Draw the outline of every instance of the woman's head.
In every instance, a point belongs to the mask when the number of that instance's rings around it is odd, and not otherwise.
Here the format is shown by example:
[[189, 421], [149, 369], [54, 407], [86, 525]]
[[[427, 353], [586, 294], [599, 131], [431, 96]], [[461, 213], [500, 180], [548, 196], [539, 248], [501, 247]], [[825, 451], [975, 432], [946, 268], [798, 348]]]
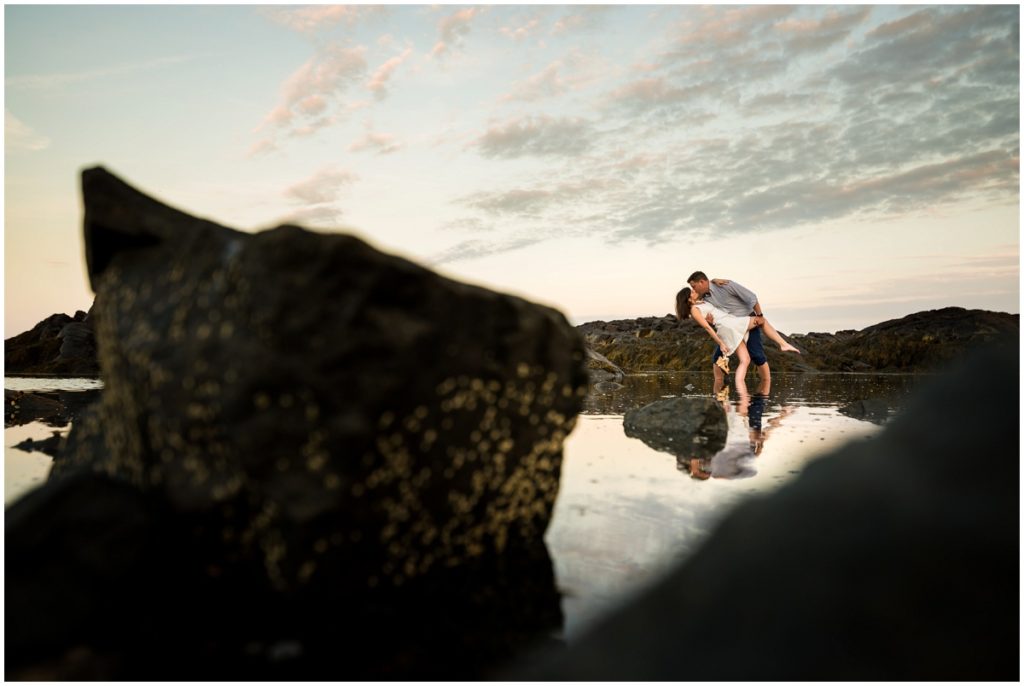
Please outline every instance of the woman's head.
[[676, 300], [676, 312], [677, 318], [681, 321], [690, 317], [690, 311], [693, 301], [691, 288], [685, 287], [677, 293]]

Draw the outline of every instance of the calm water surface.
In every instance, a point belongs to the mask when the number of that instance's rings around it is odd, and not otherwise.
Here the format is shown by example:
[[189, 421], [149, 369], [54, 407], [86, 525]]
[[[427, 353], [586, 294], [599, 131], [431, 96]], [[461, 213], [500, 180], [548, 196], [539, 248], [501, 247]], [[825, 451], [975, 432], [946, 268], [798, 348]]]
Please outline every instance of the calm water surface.
[[[895, 415], [909, 393], [924, 377], [909, 375], [813, 374], [775, 374], [769, 394], [740, 397], [733, 388], [724, 403], [730, 425], [727, 445], [720, 457], [702, 465], [697, 479], [672, 455], [653, 450], [639, 440], [625, 437], [622, 421], [624, 412], [665, 398], [713, 395], [711, 373], [664, 373], [626, 377], [621, 388], [588, 396], [584, 410], [566, 443], [561, 488], [546, 540], [553, 558], [566, 618], [565, 635], [570, 641], [594, 619], [657, 579], [672, 563], [691, 553], [724, 514], [742, 499], [772, 491], [798, 474], [805, 465], [848, 442], [870, 439], [882, 427], [841, 414], [838, 408], [857, 399], [876, 398], [884, 400]], [[12, 447], [28, 438], [45, 439], [55, 432], [66, 434], [70, 427], [35, 422], [5, 428], [5, 500], [6, 504], [45, 480], [51, 461], [49, 456]], [[5, 378], [5, 389], [94, 394], [103, 384], [94, 379]], [[748, 378], [751, 394], [759, 390], [755, 375]]]

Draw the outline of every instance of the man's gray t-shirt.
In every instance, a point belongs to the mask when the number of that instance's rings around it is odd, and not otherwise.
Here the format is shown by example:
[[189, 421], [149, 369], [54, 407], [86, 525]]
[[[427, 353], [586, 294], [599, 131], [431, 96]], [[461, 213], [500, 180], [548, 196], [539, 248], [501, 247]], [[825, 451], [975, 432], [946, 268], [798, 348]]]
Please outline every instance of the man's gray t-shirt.
[[757, 301], [757, 297], [753, 292], [734, 281], [731, 281], [723, 287], [709, 282], [709, 291], [704, 299], [727, 313], [737, 316], [748, 316], [753, 310], [754, 306]]

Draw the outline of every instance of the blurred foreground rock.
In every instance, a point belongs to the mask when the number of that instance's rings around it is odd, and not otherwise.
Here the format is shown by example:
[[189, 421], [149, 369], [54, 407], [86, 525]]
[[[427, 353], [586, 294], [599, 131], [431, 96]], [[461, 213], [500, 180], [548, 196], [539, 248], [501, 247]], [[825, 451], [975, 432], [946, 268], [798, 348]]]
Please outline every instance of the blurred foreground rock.
[[291, 225], [249, 235], [189, 216], [142, 195], [100, 168], [83, 172], [86, 257], [96, 298], [94, 316], [105, 388], [99, 402], [75, 423], [47, 484], [9, 507], [6, 517], [6, 677], [18, 679], [482, 679], [528, 646], [543, 642], [562, 624], [559, 600], [544, 539], [558, 488], [563, 440], [572, 428], [588, 386], [582, 341], [560, 313], [519, 299], [455, 282], [345, 235], [321, 235]]
[[697, 552], [652, 588], [608, 618], [568, 650], [538, 657], [509, 678], [554, 680], [713, 681], [1019, 680], [1019, 469], [1019, 339], [1011, 337], [976, 352], [951, 375], [934, 378], [874, 440], [850, 445], [810, 464], [795, 481], [771, 495], [744, 502], [724, 520]]

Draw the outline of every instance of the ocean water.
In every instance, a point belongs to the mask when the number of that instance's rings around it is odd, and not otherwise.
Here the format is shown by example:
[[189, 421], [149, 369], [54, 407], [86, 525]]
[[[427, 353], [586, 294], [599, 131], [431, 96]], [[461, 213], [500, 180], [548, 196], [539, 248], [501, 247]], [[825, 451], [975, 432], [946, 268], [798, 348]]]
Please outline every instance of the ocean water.
[[[839, 409], [855, 400], [876, 399], [895, 416], [912, 390], [924, 377], [916, 375], [816, 374], [774, 375], [769, 393], [760, 394], [756, 375], [748, 376], [749, 394], [739, 395], [733, 387], [722, 401], [730, 425], [726, 448], [712, 460], [695, 464], [652, 449], [623, 432], [624, 412], [671, 396], [713, 396], [712, 374], [691, 372], [636, 375], [625, 378], [619, 388], [603, 386], [606, 392], [592, 392], [565, 447], [561, 484], [553, 518], [545, 539], [554, 562], [566, 620], [563, 634], [571, 642], [586, 626], [651, 583], [702, 543], [723, 515], [744, 499], [769, 493], [795, 477], [808, 464], [849, 442], [869, 440], [881, 430], [881, 425], [844, 415]], [[13, 447], [26, 439], [40, 440], [70, 430], [70, 424], [35, 422], [5, 427], [5, 500], [6, 504], [45, 481], [52, 459], [44, 454]], [[65, 402], [83, 402], [95, 398], [103, 384], [95, 379], [47, 379], [7, 377], [5, 390], [57, 392]]]

